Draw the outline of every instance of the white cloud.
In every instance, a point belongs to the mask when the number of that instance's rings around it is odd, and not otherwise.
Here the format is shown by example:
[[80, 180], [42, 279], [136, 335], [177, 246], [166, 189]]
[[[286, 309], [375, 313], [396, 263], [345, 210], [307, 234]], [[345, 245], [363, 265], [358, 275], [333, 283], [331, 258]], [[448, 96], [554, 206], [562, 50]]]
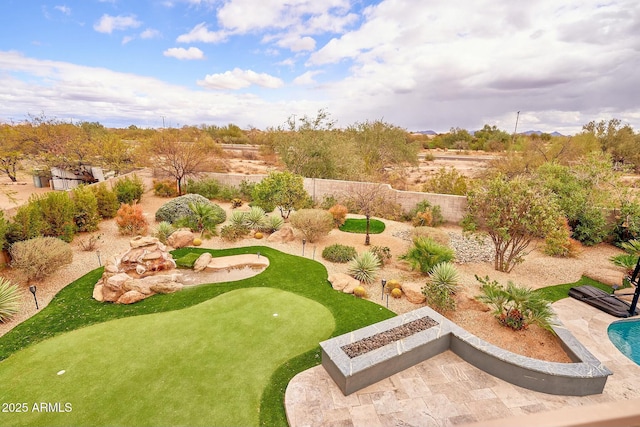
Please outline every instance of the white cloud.
[[242, 70], [236, 67], [234, 70], [216, 74], [212, 74], [205, 76], [204, 80], [199, 80], [196, 84], [209, 89], [231, 89], [233, 90], [245, 88], [254, 85], [274, 89], [283, 86], [282, 80], [264, 73], [257, 73], [251, 70]]
[[135, 37], [133, 36], [124, 36], [122, 40], [122, 44], [125, 45], [129, 43], [134, 40], [135, 40]]
[[281, 47], [287, 48], [294, 52], [305, 51], [310, 51], [315, 50], [316, 42], [313, 38], [309, 37], [304, 37], [294, 36], [292, 37], [287, 37], [282, 39], [277, 42], [277, 45]]
[[53, 7], [55, 9], [66, 15], [71, 15], [71, 8], [65, 5], [58, 5]]
[[216, 32], [208, 31], [207, 24], [203, 22], [204, 23], [197, 24], [189, 33], [180, 35], [177, 39], [177, 42], [182, 43], [192, 43], [197, 42], [214, 43], [218, 43], [226, 40], [228, 35], [222, 31]]
[[149, 28], [146, 29], [140, 33], [140, 38], [145, 39], [150, 39], [157, 38], [161, 36], [161, 32], [155, 29]]
[[189, 47], [188, 49], [182, 48], [170, 48], [164, 51], [162, 55], [169, 57], [173, 57], [182, 60], [187, 60], [204, 59], [204, 55], [203, 51], [198, 48], [194, 47]]
[[121, 16], [123, 15], [116, 16], [112, 16], [105, 13], [93, 27], [97, 32], [111, 34], [115, 30], [125, 30], [131, 28], [138, 28], [142, 23], [136, 19], [135, 15]]
[[297, 77], [293, 80], [293, 84], [298, 85], [309, 85], [317, 83], [314, 79], [315, 76], [323, 72], [321, 71], [315, 70], [317, 71], [308, 71]]

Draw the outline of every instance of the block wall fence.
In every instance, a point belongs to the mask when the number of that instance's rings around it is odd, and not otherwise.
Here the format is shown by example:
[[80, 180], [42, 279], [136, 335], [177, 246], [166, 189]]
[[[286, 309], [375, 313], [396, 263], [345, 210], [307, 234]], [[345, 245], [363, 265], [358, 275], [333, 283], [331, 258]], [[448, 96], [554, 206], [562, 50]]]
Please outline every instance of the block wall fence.
[[[397, 203], [406, 211], [413, 209], [420, 201], [427, 200], [433, 205], [440, 205], [445, 222], [458, 223], [463, 219], [466, 212], [467, 200], [465, 196], [449, 195], [397, 190], [392, 188], [389, 184], [381, 184], [386, 193], [385, 197], [391, 202]], [[381, 185], [374, 183], [309, 178], [304, 178], [304, 189], [309, 193], [315, 202], [321, 202], [324, 197], [332, 196], [339, 197], [350, 193], [354, 188], [373, 187]], [[268, 175], [258, 175], [228, 174], [222, 173], [207, 173], [207, 177], [213, 178], [223, 184], [237, 187], [244, 181], [257, 183]]]

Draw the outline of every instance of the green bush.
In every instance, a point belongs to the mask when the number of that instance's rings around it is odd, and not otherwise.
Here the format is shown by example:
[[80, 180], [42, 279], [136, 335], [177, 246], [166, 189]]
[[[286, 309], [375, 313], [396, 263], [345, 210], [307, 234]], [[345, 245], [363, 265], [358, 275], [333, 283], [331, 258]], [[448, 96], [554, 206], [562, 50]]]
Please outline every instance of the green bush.
[[132, 204], [137, 201], [140, 201], [144, 192], [144, 184], [138, 176], [134, 174], [132, 178], [128, 176], [119, 180], [114, 184], [113, 189], [120, 204]]
[[435, 227], [442, 224], [445, 221], [442, 215], [440, 206], [436, 205], [432, 205], [429, 201], [425, 199], [417, 204], [407, 215], [408, 219], [410, 219], [415, 227], [424, 226]]
[[242, 191], [235, 187], [222, 184], [214, 178], [206, 178], [196, 181], [190, 178], [185, 185], [185, 192], [189, 194], [198, 194], [210, 200], [214, 199], [224, 201], [231, 201], [234, 199], [243, 197]]
[[595, 245], [602, 242], [608, 233], [606, 217], [603, 210], [597, 207], [586, 207], [579, 213], [576, 221], [572, 224], [573, 232], [573, 238], [588, 246]]
[[71, 242], [74, 236], [76, 227], [74, 220], [74, 203], [67, 192], [50, 192], [40, 197], [34, 198], [33, 202], [37, 203], [44, 224], [42, 230], [42, 235], [52, 237], [57, 237], [67, 242]]
[[424, 274], [428, 274], [431, 269], [439, 263], [452, 261], [454, 257], [454, 251], [449, 247], [439, 244], [433, 239], [422, 237], [415, 237], [413, 240], [413, 246], [404, 254], [400, 256], [400, 259], [407, 261], [413, 270], [418, 270]]
[[96, 197], [98, 214], [104, 219], [110, 219], [115, 217], [120, 206], [116, 193], [108, 188], [104, 182], [97, 185], [90, 186]]
[[39, 206], [35, 203], [30, 202], [19, 207], [8, 226], [7, 235], [7, 242], [10, 244], [15, 242], [27, 240], [42, 235], [45, 226]]
[[220, 231], [220, 235], [223, 240], [230, 241], [235, 241], [245, 237], [250, 233], [250, 229], [246, 224], [242, 222], [238, 224], [228, 224], [223, 226]]
[[98, 210], [98, 206], [97, 199], [94, 192], [87, 186], [82, 185], [73, 189], [71, 194], [74, 208], [74, 222], [76, 227], [76, 231], [81, 232], [91, 232], [97, 230], [101, 219]]
[[52, 237], [36, 237], [31, 239], [14, 243], [10, 249], [10, 254], [12, 259], [11, 266], [22, 273], [28, 283], [34, 280], [40, 280], [52, 274], [64, 265], [72, 263], [73, 257], [73, 252], [70, 244], [58, 238]]
[[[195, 232], [201, 233], [201, 237], [206, 232], [208, 234], [217, 235], [216, 226], [220, 223], [221, 216], [220, 211], [222, 210], [219, 206], [207, 201], [201, 201], [189, 203], [190, 214], [181, 218], [174, 223], [177, 227], [185, 227], [190, 229]], [[222, 212], [226, 219], [226, 213]]]
[[466, 195], [468, 187], [468, 179], [454, 168], [452, 167], [448, 169], [444, 167], [442, 167], [423, 185], [422, 190], [424, 192], [440, 194]]
[[18, 287], [14, 285], [7, 279], [0, 277], [0, 322], [4, 323], [12, 318], [19, 311], [21, 299]]
[[629, 240], [640, 239], [640, 201], [623, 201], [620, 209], [620, 213], [616, 224], [613, 231], [614, 243], [618, 245]]
[[334, 223], [333, 216], [327, 211], [319, 209], [300, 209], [292, 214], [290, 221], [293, 226], [301, 231], [309, 243], [315, 242], [321, 237], [329, 234], [329, 233], [334, 227]]
[[0, 251], [7, 248], [7, 235], [9, 231], [9, 221], [7, 221], [4, 217], [4, 211], [0, 210]]
[[376, 255], [369, 251], [365, 251], [350, 261], [348, 266], [347, 273], [358, 280], [364, 283], [369, 284], [374, 282], [378, 271], [380, 267], [380, 261], [376, 256]]
[[357, 256], [357, 251], [353, 246], [349, 246], [338, 244], [333, 244], [328, 246], [323, 249], [322, 256], [325, 259], [331, 262], [340, 263], [344, 263], [348, 262], [353, 259]]
[[174, 224], [185, 218], [189, 221], [196, 221], [195, 215], [189, 205], [192, 204], [204, 203], [213, 206], [214, 212], [214, 223], [219, 224], [226, 220], [226, 213], [220, 206], [209, 201], [206, 197], [196, 194], [185, 194], [187, 195], [180, 196], [167, 202], [158, 209], [155, 215], [155, 219], [159, 222], [164, 221]]

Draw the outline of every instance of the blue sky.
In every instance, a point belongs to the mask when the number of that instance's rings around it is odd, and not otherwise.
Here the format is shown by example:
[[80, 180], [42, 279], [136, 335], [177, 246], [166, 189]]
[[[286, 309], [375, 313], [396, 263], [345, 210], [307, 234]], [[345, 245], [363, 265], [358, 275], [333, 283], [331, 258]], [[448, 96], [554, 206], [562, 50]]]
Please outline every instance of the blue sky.
[[535, 0], [527, 2], [508, 0], [165, 0], [86, 0], [66, 1], [2, 0], [0, 7], [0, 122], [20, 122], [32, 114], [67, 120], [98, 121], [108, 126], [124, 127], [133, 124], [144, 127], [209, 124], [265, 128], [283, 125], [289, 116], [314, 116], [319, 109], [326, 109], [339, 126], [380, 119], [410, 130], [446, 131], [453, 126], [475, 130], [487, 123], [512, 132], [519, 112], [518, 130], [559, 131], [569, 135], [591, 120], [618, 118], [640, 131], [640, 3], [635, 0]]

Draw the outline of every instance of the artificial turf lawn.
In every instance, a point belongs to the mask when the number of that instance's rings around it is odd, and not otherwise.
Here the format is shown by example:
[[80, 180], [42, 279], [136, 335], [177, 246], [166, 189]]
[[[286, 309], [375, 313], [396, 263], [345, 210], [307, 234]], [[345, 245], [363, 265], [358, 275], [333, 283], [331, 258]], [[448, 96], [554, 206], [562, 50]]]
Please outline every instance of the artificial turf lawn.
[[[3, 399], [7, 402], [28, 402], [30, 409], [34, 402], [62, 402], [71, 404], [72, 411], [67, 413], [41, 413], [32, 411], [14, 414], [2, 414], [2, 425], [91, 425], [152, 426], [167, 425], [246, 426], [258, 425], [261, 395], [275, 369], [288, 359], [312, 349], [321, 341], [329, 337], [335, 327], [332, 313], [319, 303], [292, 293], [270, 288], [246, 288], [227, 293], [184, 310], [114, 320], [71, 332], [24, 349], [3, 362], [0, 372]], [[62, 375], [56, 375], [62, 369], [67, 371]]]
[[[342, 231], [345, 232], [365, 234], [366, 232], [366, 219], [359, 219], [349, 218], [338, 228]], [[385, 228], [385, 224], [381, 221], [373, 218], [370, 221], [370, 227], [369, 234], [379, 234], [383, 232]]]
[[[336, 336], [394, 316], [392, 312], [376, 304], [333, 290], [327, 280], [327, 272], [322, 264], [309, 259], [286, 254], [267, 247], [246, 247], [222, 250], [209, 250], [201, 248], [187, 248], [173, 251], [174, 258], [178, 258], [190, 252], [202, 253], [208, 250], [215, 257], [259, 252], [270, 259], [270, 266], [262, 274], [241, 281], [197, 286], [172, 294], [154, 296], [132, 305], [105, 304], [93, 300], [91, 296], [94, 285], [102, 273], [102, 269], [96, 269], [61, 290], [49, 304], [36, 315], [25, 321], [0, 338], [0, 361], [19, 350], [51, 337], [87, 326], [121, 318], [183, 309], [217, 297], [232, 290], [244, 288], [266, 287], [288, 291], [322, 304], [331, 312], [336, 326], [331, 336]], [[294, 375], [320, 363], [320, 349], [317, 344], [314, 348], [283, 363], [275, 370], [262, 393], [259, 414], [259, 425], [287, 425], [283, 404], [284, 392], [289, 381]], [[126, 408], [130, 400], [138, 397], [132, 395], [128, 400], [126, 396], [119, 403]], [[168, 378], [171, 374], [171, 366], [163, 366], [163, 375]], [[214, 400], [226, 398], [216, 393], [209, 397]], [[79, 346], [75, 351], [82, 353], [85, 346]], [[158, 404], [151, 402], [151, 407]]]

